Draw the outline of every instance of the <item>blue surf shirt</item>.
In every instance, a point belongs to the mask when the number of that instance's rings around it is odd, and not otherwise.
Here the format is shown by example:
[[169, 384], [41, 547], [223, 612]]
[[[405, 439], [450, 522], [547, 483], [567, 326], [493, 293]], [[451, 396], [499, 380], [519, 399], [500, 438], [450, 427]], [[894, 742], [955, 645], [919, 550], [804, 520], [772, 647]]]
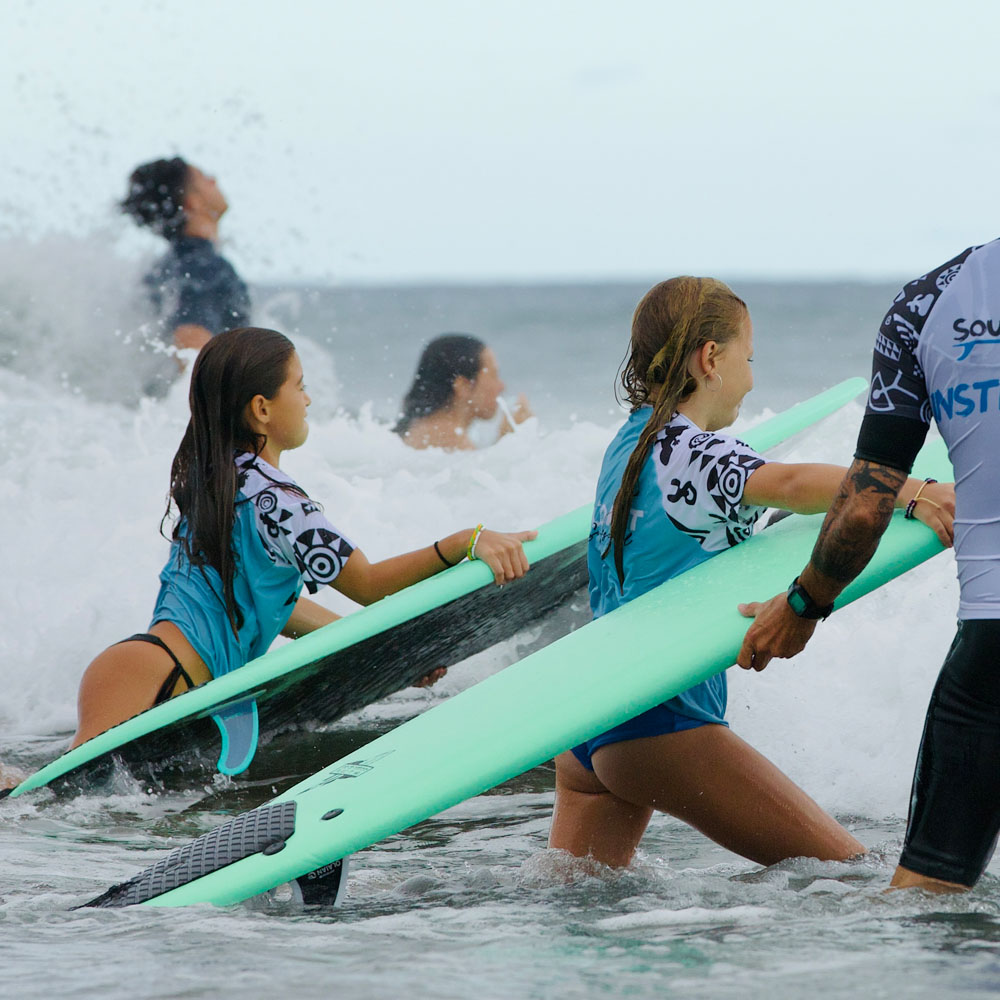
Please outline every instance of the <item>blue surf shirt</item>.
[[158, 317], [162, 338], [169, 343], [177, 326], [195, 324], [205, 327], [214, 335], [224, 331], [248, 325], [252, 306], [247, 288], [230, 263], [218, 253], [211, 241], [200, 237], [185, 236], [172, 243], [168, 252], [143, 279], [150, 301]]
[[[602, 557], [609, 544], [612, 509], [625, 468], [652, 411], [647, 405], [633, 412], [608, 447], [600, 472], [588, 548], [590, 602], [595, 619], [749, 537], [764, 508], [741, 504], [747, 477], [766, 460], [746, 444], [727, 434], [703, 431], [679, 413], [657, 435], [641, 474], [627, 523], [624, 544], [624, 589], [619, 584], [612, 551]], [[726, 705], [727, 686], [724, 672], [663, 703], [677, 714], [707, 722], [722, 723]], [[669, 645], [664, 645], [664, 659], [669, 658]]]
[[237, 562], [233, 593], [244, 620], [238, 635], [234, 634], [225, 611], [221, 577], [213, 567], [192, 565], [176, 540], [160, 577], [161, 587], [150, 624], [166, 620], [177, 625], [216, 678], [265, 653], [285, 625], [304, 586], [311, 594], [335, 580], [355, 546], [327, 521], [320, 507], [297, 489], [293, 480], [258, 457], [245, 454], [237, 456], [238, 489], [232, 542]]

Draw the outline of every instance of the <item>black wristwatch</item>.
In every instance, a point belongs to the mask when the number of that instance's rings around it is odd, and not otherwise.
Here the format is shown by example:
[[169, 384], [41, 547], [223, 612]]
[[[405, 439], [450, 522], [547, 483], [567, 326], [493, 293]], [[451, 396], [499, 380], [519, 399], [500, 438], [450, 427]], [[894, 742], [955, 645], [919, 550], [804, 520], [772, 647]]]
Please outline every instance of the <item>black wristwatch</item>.
[[822, 620], [827, 618], [835, 608], [833, 603], [826, 606], [818, 606], [800, 583], [797, 577], [789, 587], [787, 593], [787, 600], [790, 607], [798, 617], [808, 620]]

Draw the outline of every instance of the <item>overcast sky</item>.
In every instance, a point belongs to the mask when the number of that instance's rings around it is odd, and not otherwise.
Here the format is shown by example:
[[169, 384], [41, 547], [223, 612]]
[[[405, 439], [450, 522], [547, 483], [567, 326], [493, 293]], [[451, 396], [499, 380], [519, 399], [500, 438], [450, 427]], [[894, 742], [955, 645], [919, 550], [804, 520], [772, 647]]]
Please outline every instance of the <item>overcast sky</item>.
[[358, 282], [655, 277], [677, 272], [760, 277], [909, 277], [1000, 231], [996, 175], [1000, 149], [1000, 5], [988, 2], [744, 2], [387, 0], [263, 2], [259, 0], [4, 0], [0, 7], [0, 140], [0, 238], [17, 239], [46, 232], [103, 233], [125, 254], [149, 253], [156, 245], [113, 212], [134, 164], [177, 153], [216, 175], [232, 206], [223, 224], [227, 252], [249, 278]]

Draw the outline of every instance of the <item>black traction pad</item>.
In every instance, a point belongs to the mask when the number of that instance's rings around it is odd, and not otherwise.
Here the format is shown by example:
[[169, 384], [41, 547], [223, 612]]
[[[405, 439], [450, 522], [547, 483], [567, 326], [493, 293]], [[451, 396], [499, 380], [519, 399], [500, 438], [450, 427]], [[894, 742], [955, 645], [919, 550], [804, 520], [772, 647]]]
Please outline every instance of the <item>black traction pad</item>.
[[259, 852], [275, 853], [295, 831], [296, 801], [287, 801], [262, 806], [236, 817], [180, 848], [174, 850], [163, 859], [127, 881], [114, 886], [98, 897], [79, 907], [122, 907], [141, 903]]

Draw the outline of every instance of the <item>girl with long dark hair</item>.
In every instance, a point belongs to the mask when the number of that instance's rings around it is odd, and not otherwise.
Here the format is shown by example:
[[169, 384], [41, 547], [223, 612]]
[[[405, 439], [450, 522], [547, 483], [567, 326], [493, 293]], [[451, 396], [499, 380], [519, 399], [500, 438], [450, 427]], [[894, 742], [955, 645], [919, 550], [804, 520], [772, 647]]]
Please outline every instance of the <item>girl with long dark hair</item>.
[[[450, 333], [435, 338], [423, 349], [412, 384], [404, 398], [401, 416], [394, 429], [413, 448], [439, 447], [452, 450], [468, 450], [476, 447], [467, 432], [475, 420], [491, 420], [496, 414], [505, 386], [499, 375], [499, 369], [495, 353], [479, 339], [468, 334]], [[508, 420], [506, 413], [500, 427], [500, 436], [513, 430], [513, 423], [521, 423], [533, 414], [523, 393]]]
[[[831, 465], [773, 463], [722, 430], [736, 419], [742, 400], [752, 387], [753, 330], [746, 304], [723, 283], [707, 278], [679, 277], [655, 285], [638, 304], [633, 318], [630, 355], [621, 382], [633, 410], [605, 453], [598, 484], [588, 555], [591, 607], [596, 618], [749, 537], [763, 509], [774, 506], [801, 513], [824, 512], [835, 498], [845, 469]], [[556, 758], [556, 794], [550, 845], [615, 866], [628, 865], [654, 809], [677, 816], [732, 851], [766, 866], [793, 855], [843, 860], [865, 848], [778, 769], [730, 730], [724, 720], [727, 690], [724, 672]], [[950, 545], [954, 507], [954, 486], [909, 479], [896, 504], [905, 506], [923, 487], [916, 514]], [[626, 647], [620, 669], [629, 667]]]
[[[290, 340], [273, 330], [244, 328], [218, 334], [201, 349], [194, 366], [189, 395], [191, 418], [172, 464], [170, 498], [179, 515], [149, 630], [106, 649], [87, 667], [79, 692], [79, 724], [74, 746], [175, 694], [240, 667], [266, 651], [278, 633], [295, 638], [335, 620], [338, 616], [300, 594], [329, 584], [364, 606], [470, 557], [487, 562], [498, 585], [523, 575], [529, 567], [521, 544], [536, 532], [500, 533], [478, 527], [457, 531], [425, 548], [371, 564], [353, 542], [327, 520], [321, 508], [279, 468], [282, 452], [302, 446], [308, 434], [307, 409], [310, 403], [298, 357]], [[424, 680], [432, 684], [444, 671], [434, 670]]]

